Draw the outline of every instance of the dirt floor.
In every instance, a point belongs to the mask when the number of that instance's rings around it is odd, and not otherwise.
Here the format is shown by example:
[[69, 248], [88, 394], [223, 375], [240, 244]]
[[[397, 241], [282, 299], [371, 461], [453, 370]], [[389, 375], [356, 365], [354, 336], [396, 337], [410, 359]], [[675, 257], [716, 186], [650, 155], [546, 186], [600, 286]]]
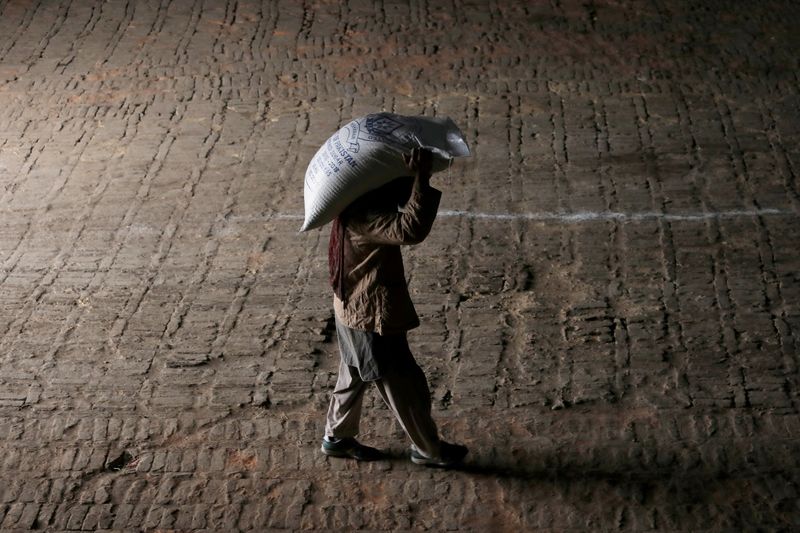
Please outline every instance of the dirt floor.
[[[800, 341], [800, 127], [798, 3], [787, 1], [388, 1], [0, 0], [0, 530], [186, 531], [289, 530], [369, 531], [791, 531], [800, 529], [800, 434], [798, 364]], [[445, 193], [431, 237], [405, 254], [411, 290], [423, 323], [409, 340], [430, 381], [435, 416], [445, 437], [471, 447], [465, 468], [457, 471], [427, 470], [408, 461], [406, 438], [373, 390], [367, 398], [361, 440], [390, 451], [389, 460], [361, 465], [322, 457], [318, 448], [338, 360], [326, 260], [328, 228], [301, 234], [304, 170], [317, 147], [350, 118], [378, 110], [451, 117], [465, 132], [474, 154], [433, 180]]]

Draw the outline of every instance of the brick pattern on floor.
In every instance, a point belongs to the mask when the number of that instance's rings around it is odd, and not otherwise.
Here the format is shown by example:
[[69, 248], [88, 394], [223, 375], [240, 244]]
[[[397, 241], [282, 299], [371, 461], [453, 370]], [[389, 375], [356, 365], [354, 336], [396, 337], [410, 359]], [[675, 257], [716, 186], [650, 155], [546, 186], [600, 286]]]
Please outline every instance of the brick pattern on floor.
[[[0, 1], [0, 530], [319, 530], [540, 531], [793, 529], [800, 527], [800, 432], [798, 366], [800, 339], [800, 91], [796, 2], [647, 1], [491, 1], [257, 1]], [[322, 457], [317, 448], [338, 363], [326, 261], [328, 228], [299, 234], [304, 168], [320, 144], [348, 119], [377, 110], [451, 117], [463, 128], [474, 154], [433, 179], [444, 192], [440, 217], [427, 241], [405, 252], [407, 271], [422, 323], [409, 340], [430, 381], [436, 415], [445, 436], [472, 449], [464, 471], [426, 470], [408, 462], [405, 437], [375, 393], [368, 395], [362, 438], [391, 451], [393, 460], [358, 465]]]

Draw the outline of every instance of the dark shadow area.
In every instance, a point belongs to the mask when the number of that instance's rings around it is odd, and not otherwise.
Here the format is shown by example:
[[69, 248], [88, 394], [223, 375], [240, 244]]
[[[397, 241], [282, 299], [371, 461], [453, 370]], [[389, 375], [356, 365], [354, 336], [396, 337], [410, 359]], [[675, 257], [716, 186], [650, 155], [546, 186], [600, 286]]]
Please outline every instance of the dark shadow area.
[[[596, 448], [588, 454], [566, 449], [556, 455], [550, 452], [538, 456], [534, 453], [526, 454], [535, 458], [495, 449], [493, 455], [511, 457], [507, 459], [487, 456], [485, 452], [472, 446], [464, 463], [453, 468], [419, 467], [433, 470], [457, 472], [474, 476], [523, 481], [569, 482], [590, 480], [616, 482], [683, 482], [702, 483], [710, 481], [740, 480], [773, 477], [800, 484], [800, 469], [796, 460], [800, 455], [800, 442], [750, 442], [709, 444], [672, 450], [660, 449], [645, 450], [642, 446], [632, 446], [622, 453], [616, 448]], [[398, 465], [410, 462], [408, 451], [398, 449], [384, 449], [384, 459]], [[747, 445], [749, 449], [743, 452], [737, 446]]]

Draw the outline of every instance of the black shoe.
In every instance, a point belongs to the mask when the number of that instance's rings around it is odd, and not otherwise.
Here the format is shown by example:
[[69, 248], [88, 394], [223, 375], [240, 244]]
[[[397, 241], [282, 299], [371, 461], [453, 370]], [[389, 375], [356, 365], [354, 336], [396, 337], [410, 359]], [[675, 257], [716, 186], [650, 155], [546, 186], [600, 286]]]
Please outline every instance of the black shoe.
[[468, 452], [468, 448], [462, 445], [452, 444], [442, 441], [439, 457], [428, 457], [424, 455], [412, 446], [411, 451], [411, 461], [416, 464], [433, 467], [448, 468], [460, 464]]
[[333, 457], [350, 458], [360, 461], [372, 461], [384, 458], [384, 454], [378, 449], [363, 445], [353, 438], [343, 438], [332, 440], [322, 439], [321, 452], [326, 455]]

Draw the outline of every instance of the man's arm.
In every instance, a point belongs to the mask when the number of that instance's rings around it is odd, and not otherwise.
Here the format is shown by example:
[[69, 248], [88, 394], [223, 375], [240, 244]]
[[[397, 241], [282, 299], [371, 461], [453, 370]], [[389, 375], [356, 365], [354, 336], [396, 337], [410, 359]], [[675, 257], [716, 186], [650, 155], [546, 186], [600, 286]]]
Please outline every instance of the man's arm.
[[415, 172], [415, 177], [410, 198], [401, 211], [374, 215], [367, 217], [353, 228], [358, 234], [369, 241], [381, 244], [400, 245], [417, 244], [425, 239], [430, 231], [436, 216], [442, 192], [432, 187], [429, 182], [431, 176], [432, 160], [432, 155], [430, 151], [422, 149], [414, 149], [410, 155], [403, 158], [410, 169]]

